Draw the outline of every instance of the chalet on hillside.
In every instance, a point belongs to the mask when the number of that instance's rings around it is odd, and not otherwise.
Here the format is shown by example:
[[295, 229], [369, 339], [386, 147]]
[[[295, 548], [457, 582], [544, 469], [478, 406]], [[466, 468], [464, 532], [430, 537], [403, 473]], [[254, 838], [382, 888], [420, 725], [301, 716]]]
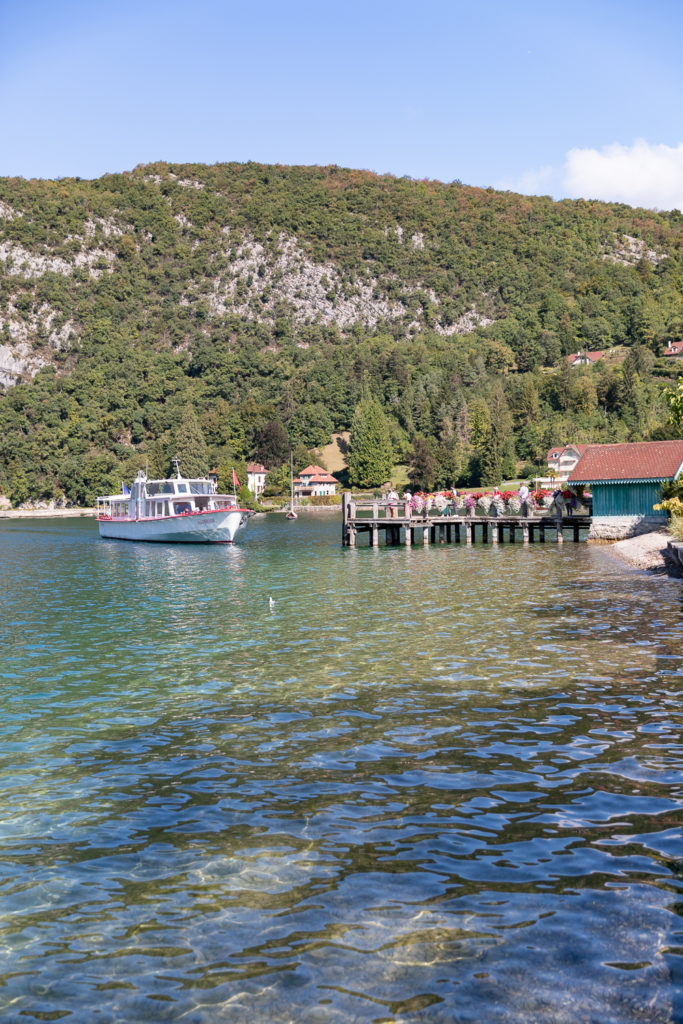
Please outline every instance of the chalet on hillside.
[[591, 365], [603, 358], [605, 353], [601, 351], [589, 352], [583, 352], [579, 351], [568, 356], [567, 359], [571, 367]]
[[569, 477], [569, 484], [589, 486], [593, 495], [593, 524], [598, 527], [601, 520], [622, 519], [625, 533], [639, 531], [639, 526], [653, 528], [662, 523], [667, 513], [654, 511], [653, 505], [662, 500], [662, 483], [676, 480], [683, 471], [683, 440], [588, 445]]
[[305, 468], [294, 480], [295, 495], [300, 498], [318, 496], [334, 495], [336, 491], [337, 480], [323, 468], [311, 465]]
[[571, 472], [573, 471], [587, 445], [583, 444], [569, 444], [553, 447], [548, 452], [547, 463], [550, 470], [554, 470], [559, 481], [567, 481]]
[[669, 341], [665, 350], [664, 355], [670, 357], [683, 357], [683, 341]]

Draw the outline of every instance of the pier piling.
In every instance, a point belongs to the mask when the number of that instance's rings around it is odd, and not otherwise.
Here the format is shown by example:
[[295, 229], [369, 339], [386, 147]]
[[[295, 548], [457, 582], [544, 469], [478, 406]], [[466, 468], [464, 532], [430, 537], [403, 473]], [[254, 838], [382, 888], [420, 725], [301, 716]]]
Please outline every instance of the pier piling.
[[561, 516], [535, 513], [526, 507], [527, 515], [497, 517], [446, 515], [432, 510], [429, 514], [413, 515], [407, 502], [391, 508], [375, 500], [369, 501], [356, 499], [346, 491], [342, 497], [342, 545], [355, 548], [359, 534], [368, 533], [368, 546], [378, 549], [382, 530], [386, 546], [398, 546], [413, 547], [418, 539], [416, 531], [421, 530], [422, 545], [427, 548], [430, 544], [448, 545], [464, 543], [467, 547], [479, 541], [496, 546], [507, 541], [512, 544], [516, 543], [519, 529], [524, 547], [535, 542], [545, 544], [548, 528], [558, 544], [563, 544], [567, 536], [579, 543], [582, 529], [585, 535], [591, 524], [591, 517], [587, 515]]

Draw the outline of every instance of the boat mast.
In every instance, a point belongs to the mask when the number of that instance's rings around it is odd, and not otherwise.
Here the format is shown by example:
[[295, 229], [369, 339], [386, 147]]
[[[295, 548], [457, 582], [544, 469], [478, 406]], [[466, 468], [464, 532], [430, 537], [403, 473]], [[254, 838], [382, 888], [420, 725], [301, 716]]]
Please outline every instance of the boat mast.
[[293, 453], [290, 449], [290, 486], [291, 490], [290, 503], [290, 508], [293, 513], [294, 511], [294, 498], [293, 475]]

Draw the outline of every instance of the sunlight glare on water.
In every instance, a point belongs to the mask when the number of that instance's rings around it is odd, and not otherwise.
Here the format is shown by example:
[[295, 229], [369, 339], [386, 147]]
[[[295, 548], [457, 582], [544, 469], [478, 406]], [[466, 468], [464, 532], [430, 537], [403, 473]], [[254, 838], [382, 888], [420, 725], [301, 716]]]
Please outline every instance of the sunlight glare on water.
[[132, 1021], [492, 1022], [496, 1023], [681, 1022], [681, 750], [679, 697], [683, 668], [683, 593], [679, 582], [623, 569], [605, 549], [582, 544], [342, 549], [337, 514], [302, 514], [295, 523], [278, 516], [254, 518], [233, 547], [140, 545], [100, 540], [91, 519], [0, 522], [2, 887], [0, 1020]]

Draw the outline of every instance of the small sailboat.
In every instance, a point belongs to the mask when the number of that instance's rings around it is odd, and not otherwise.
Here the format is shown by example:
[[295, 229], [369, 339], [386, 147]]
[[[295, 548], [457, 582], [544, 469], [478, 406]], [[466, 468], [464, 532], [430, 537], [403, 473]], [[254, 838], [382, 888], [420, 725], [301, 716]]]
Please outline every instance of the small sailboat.
[[289, 520], [294, 520], [298, 518], [297, 514], [294, 509], [294, 495], [293, 472], [293, 453], [290, 452], [290, 504], [288, 512], [286, 514], [286, 518]]

